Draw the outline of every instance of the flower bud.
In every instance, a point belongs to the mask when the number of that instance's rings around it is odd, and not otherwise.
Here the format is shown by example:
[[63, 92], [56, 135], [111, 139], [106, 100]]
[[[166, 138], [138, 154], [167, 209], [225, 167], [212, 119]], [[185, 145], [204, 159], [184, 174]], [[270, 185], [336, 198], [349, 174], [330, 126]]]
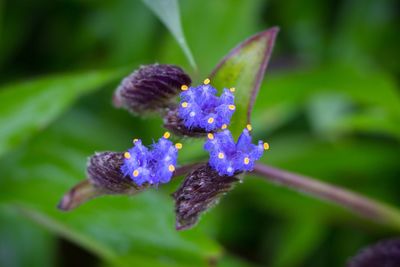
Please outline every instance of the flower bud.
[[197, 222], [202, 212], [207, 210], [217, 203], [221, 195], [231, 190], [235, 182], [240, 180], [234, 176], [221, 176], [207, 164], [205, 164], [195, 170], [188, 175], [178, 190], [173, 195], [175, 200], [176, 222], [176, 229], [181, 230], [188, 229], [194, 226]]
[[127, 77], [123, 79], [121, 83], [115, 92], [113, 98], [114, 106], [124, 108], [133, 113], [141, 113], [151, 111], [155, 111], [169, 106], [174, 101], [173, 99], [180, 91], [181, 85], [191, 85], [191, 78], [180, 68], [174, 65], [156, 64], [142, 66]]
[[124, 159], [123, 153], [111, 152], [101, 152], [94, 155], [89, 159], [87, 169], [87, 175], [88, 179], [82, 181], [69, 190], [63, 197], [58, 205], [58, 209], [65, 211], [71, 210], [91, 199], [106, 194], [132, 194], [140, 192], [148, 187], [148, 185], [140, 186], [136, 184], [127, 176], [123, 175], [121, 169]]
[[367, 267], [390, 266], [400, 266], [400, 239], [393, 239], [389, 240], [386, 240], [365, 248], [355, 256], [348, 262], [347, 267]]
[[100, 152], [102, 153], [97, 153], [90, 158], [88, 163], [87, 170], [87, 175], [89, 180], [97, 187], [106, 193], [111, 194], [127, 194], [136, 192], [144, 188], [134, 183], [132, 179], [128, 176], [126, 176], [122, 173], [121, 168], [124, 162], [124, 157], [123, 153], [115, 152]]

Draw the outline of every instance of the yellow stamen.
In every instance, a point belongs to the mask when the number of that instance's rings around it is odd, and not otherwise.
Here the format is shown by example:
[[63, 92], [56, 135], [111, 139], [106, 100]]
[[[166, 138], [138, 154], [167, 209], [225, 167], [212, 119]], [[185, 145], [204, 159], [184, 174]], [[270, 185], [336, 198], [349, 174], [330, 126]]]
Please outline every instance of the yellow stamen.
[[251, 124], [247, 124], [246, 127], [249, 132], [250, 130], [251, 132], [252, 128]]
[[175, 166], [171, 164], [171, 165], [168, 166], [168, 170], [171, 172], [174, 172], [175, 170]]
[[269, 144], [265, 142], [263, 145], [264, 150], [268, 150], [270, 148]]
[[206, 78], [208, 79], [205, 79], [203, 83], [206, 85], [210, 83], [210, 79]]
[[184, 91], [188, 90], [188, 86], [186, 85], [182, 85], [181, 88], [182, 91]]
[[230, 91], [230, 92], [234, 93], [235, 92], [235, 88], [233, 87], [229, 89]]
[[214, 118], [210, 117], [207, 122], [210, 124], [212, 124], [214, 122]]
[[224, 157], [224, 155], [221, 151], [218, 155], [219, 160], [220, 159], [223, 159]]
[[138, 170], [134, 170], [133, 175], [135, 177], [137, 177], [139, 175], [139, 171]]
[[134, 140], [133, 138], [133, 143], [135, 143], [139, 140], [136, 138]]
[[166, 139], [168, 139], [170, 137], [170, 133], [168, 131], [164, 133], [163, 137]]
[[124, 156], [126, 159], [130, 159], [131, 157], [130, 153], [129, 152], [125, 152], [124, 155]]
[[230, 105], [228, 106], [230, 110], [235, 110], [235, 105]]
[[227, 124], [223, 124], [221, 128], [222, 129], [226, 129], [227, 128]]
[[186, 102], [184, 102], [180, 105], [184, 108], [188, 107], [188, 103]]
[[214, 139], [214, 135], [212, 133], [208, 133], [207, 135], [208, 139], [213, 140]]
[[175, 148], [179, 150], [180, 149], [184, 146], [180, 143], [176, 143], [175, 146]]
[[249, 164], [250, 160], [248, 157], [245, 157], [244, 160], [244, 164], [247, 164], [245, 165]]

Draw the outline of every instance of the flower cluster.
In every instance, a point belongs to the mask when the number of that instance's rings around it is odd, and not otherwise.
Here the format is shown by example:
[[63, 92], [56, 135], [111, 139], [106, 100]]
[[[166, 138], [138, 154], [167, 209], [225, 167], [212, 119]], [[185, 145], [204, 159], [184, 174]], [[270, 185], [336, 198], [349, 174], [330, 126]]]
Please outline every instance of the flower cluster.
[[204, 146], [205, 150], [209, 151], [210, 155], [209, 164], [213, 168], [221, 175], [226, 175], [231, 176], [242, 171], [249, 171], [253, 170], [254, 164], [263, 155], [263, 151], [268, 149], [269, 147], [268, 143], [264, 143], [260, 140], [257, 145], [252, 144], [252, 139], [249, 130], [252, 126], [248, 125], [248, 129], [244, 129], [236, 144], [229, 130], [224, 130], [215, 134], [209, 133], [208, 138]]
[[165, 183], [169, 182], [175, 170], [177, 161], [177, 152], [182, 146], [182, 144], [178, 143], [174, 145], [168, 139], [170, 135], [168, 131], [158, 141], [152, 145], [152, 149], [150, 150], [142, 144], [141, 140], [135, 139], [133, 147], [123, 154], [125, 159], [121, 169], [122, 173], [126, 176], [129, 176], [136, 184], [140, 186], [145, 183], [152, 185], [156, 185], [160, 183]]
[[[236, 109], [234, 102], [234, 88], [224, 89], [219, 97], [216, 89], [209, 84], [211, 80], [207, 79], [200, 86], [190, 87], [191, 80], [180, 68], [168, 65], [155, 64], [148, 66], [144, 66], [124, 80], [114, 94], [114, 104], [133, 112], [141, 113], [151, 111], [158, 111], [163, 114], [165, 127], [178, 135], [194, 137], [207, 137], [203, 147], [210, 155], [207, 163], [197, 164], [187, 176], [177, 191], [172, 195], [175, 200], [176, 222], [176, 229], [181, 230], [193, 227], [197, 222], [201, 214], [218, 202], [222, 195], [231, 190], [240, 179], [239, 174], [246, 171], [252, 171], [255, 163], [269, 147], [267, 143], [260, 141], [256, 144], [252, 144], [251, 131], [251, 125], [246, 126], [236, 144], [228, 127], [232, 116]], [[109, 151], [98, 153], [90, 157], [87, 168], [88, 183], [79, 184], [67, 193], [60, 203], [59, 208], [63, 210], [71, 210], [90, 198], [103, 194], [135, 194], [162, 183], [168, 183], [176, 173], [178, 152], [182, 147], [181, 143], [173, 144], [169, 139], [170, 133], [166, 131], [163, 136], [149, 147], [144, 146], [139, 138], [133, 140], [134, 146], [125, 152], [115, 152]], [[181, 87], [179, 107], [176, 103], [174, 98]], [[79, 192], [85, 192], [85, 198], [81, 199]]]
[[[228, 129], [233, 114], [236, 110], [234, 93], [235, 88], [224, 88], [218, 96], [217, 91], [210, 83], [210, 79], [206, 79], [200, 86], [191, 86], [191, 78], [184, 70], [177, 66], [164, 64], [151, 64], [139, 68], [123, 79], [113, 95], [113, 103], [115, 107], [125, 109], [134, 114], [142, 115], [158, 112], [163, 118], [163, 126], [176, 135], [183, 137], [207, 137], [203, 148], [210, 153], [208, 162], [190, 164], [177, 169], [178, 150], [183, 147], [181, 143], [173, 144], [169, 139], [171, 133], [168, 132], [150, 147], [144, 146], [141, 140], [135, 139], [133, 147], [124, 152], [107, 151], [94, 154], [89, 158], [87, 168], [87, 180], [76, 185], [62, 199], [59, 206], [60, 210], [70, 210], [90, 199], [105, 194], [135, 194], [155, 185], [169, 182], [173, 176], [188, 173], [178, 190], [172, 195], [175, 199], [176, 225], [177, 230], [187, 229], [194, 226], [201, 214], [219, 201], [220, 197], [232, 189], [235, 184], [242, 179], [238, 176], [243, 172], [253, 170], [255, 163], [269, 146], [260, 141], [256, 144], [252, 144], [251, 126], [247, 125], [236, 143]], [[266, 68], [278, 28], [272, 28], [243, 42], [223, 59], [213, 72], [212, 76], [217, 77], [223, 67], [238, 56], [238, 51], [251, 48], [255, 41], [269, 39], [262, 62], [255, 75], [246, 77], [254, 80], [253, 92], [257, 92]], [[247, 103], [249, 116], [255, 100], [253, 96]], [[179, 104], [176, 98], [180, 94]]]
[[229, 89], [224, 89], [220, 97], [216, 96], [217, 90], [209, 84], [210, 80], [206, 79], [202, 85], [195, 87], [189, 87], [184, 84], [181, 88], [183, 92], [180, 94], [181, 100], [178, 113], [184, 124], [188, 129], [197, 128], [201, 128], [208, 132], [221, 128], [226, 128], [230, 121], [232, 115], [236, 108], [234, 104], [234, 96], [232, 93], [235, 89], [233, 88]]

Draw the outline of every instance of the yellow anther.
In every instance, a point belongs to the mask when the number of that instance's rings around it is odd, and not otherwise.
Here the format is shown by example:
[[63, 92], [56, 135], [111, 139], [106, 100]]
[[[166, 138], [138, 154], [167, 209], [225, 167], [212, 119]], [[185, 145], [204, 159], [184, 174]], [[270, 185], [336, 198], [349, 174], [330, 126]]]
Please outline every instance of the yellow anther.
[[168, 139], [170, 137], [170, 133], [168, 131], [164, 133], [163, 137], [166, 139]]
[[229, 89], [230, 91], [230, 92], [234, 93], [235, 92], [235, 88], [233, 87]]
[[263, 145], [264, 150], [268, 150], [270, 148], [269, 144], [265, 142]]
[[139, 175], [139, 171], [138, 170], [134, 170], [133, 175], [135, 177], [137, 177]]
[[249, 132], [250, 130], [251, 132], [252, 128], [251, 124], [247, 124], [246, 127]]
[[247, 164], [245, 165], [249, 164], [250, 160], [248, 157], [245, 157], [244, 160], [244, 164]]
[[180, 105], [184, 108], [188, 107], [188, 103], [186, 102], [184, 102]]
[[214, 118], [210, 117], [207, 122], [210, 124], [212, 124], [214, 122]]
[[184, 146], [180, 143], [176, 143], [175, 146], [175, 148], [179, 150], [180, 149]]
[[235, 108], [235, 105], [230, 105], [228, 106], [230, 110], [235, 110], [236, 106]]
[[130, 153], [129, 152], [125, 152], [124, 155], [124, 156], [126, 159], [130, 159], [131, 157]]
[[168, 170], [171, 172], [174, 172], [175, 170], [175, 166], [171, 164], [171, 165], [168, 166]]
[[210, 79], [206, 78], [208, 79], [205, 79], [203, 83], [206, 85], [210, 83]]
[[213, 140], [214, 139], [214, 135], [212, 133], [208, 133], [207, 135], [208, 139]]
[[139, 140], [136, 138], [134, 140], [133, 138], [133, 143], [135, 143]]
[[186, 85], [182, 85], [181, 88], [182, 91], [184, 91], [188, 90], [188, 86]]
[[227, 124], [223, 124], [221, 127], [221, 129], [226, 129], [227, 128]]
[[224, 153], [220, 152], [218, 155], [219, 160], [220, 159], [223, 159], [224, 157]]

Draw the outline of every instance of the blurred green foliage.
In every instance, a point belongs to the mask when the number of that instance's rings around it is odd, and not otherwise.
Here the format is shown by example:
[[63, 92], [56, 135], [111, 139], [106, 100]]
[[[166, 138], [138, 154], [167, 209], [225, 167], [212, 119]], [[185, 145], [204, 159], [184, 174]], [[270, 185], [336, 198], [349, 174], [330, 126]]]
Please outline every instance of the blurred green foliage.
[[[180, 7], [183, 30], [199, 68], [198, 72], [193, 71], [176, 41], [151, 11], [141, 1], [49, 1], [4, 0], [0, 5], [0, 89], [0, 266], [91, 266], [214, 266], [257, 266], [290, 267], [343, 266], [346, 260], [363, 246], [380, 239], [400, 234], [394, 230], [365, 221], [337, 207], [249, 176], [223, 199], [219, 205], [205, 215], [195, 229], [185, 232], [175, 232], [174, 227], [173, 203], [169, 195], [178, 185], [179, 181], [134, 197], [113, 196], [96, 199], [70, 213], [61, 213], [56, 208], [57, 202], [68, 189], [84, 177], [86, 158], [95, 151], [127, 149], [133, 137], [142, 137], [147, 144], [163, 132], [160, 118], [136, 118], [111, 106], [111, 94], [119, 80], [132, 69], [142, 64], [160, 62], [180, 65], [193, 75], [196, 82], [201, 81], [227, 52], [244, 39], [257, 32], [276, 25], [281, 28], [266, 77], [255, 105], [253, 120], [255, 137], [270, 141], [271, 149], [263, 159], [265, 163], [313, 176], [400, 207], [398, 178], [400, 174], [400, 94], [399, 90], [400, 58], [398, 51], [400, 32], [399, 4], [395, 0], [299, 1], [266, 1], [210, 0], [180, 1]], [[188, 162], [202, 157], [199, 142], [186, 140], [181, 162]]]

